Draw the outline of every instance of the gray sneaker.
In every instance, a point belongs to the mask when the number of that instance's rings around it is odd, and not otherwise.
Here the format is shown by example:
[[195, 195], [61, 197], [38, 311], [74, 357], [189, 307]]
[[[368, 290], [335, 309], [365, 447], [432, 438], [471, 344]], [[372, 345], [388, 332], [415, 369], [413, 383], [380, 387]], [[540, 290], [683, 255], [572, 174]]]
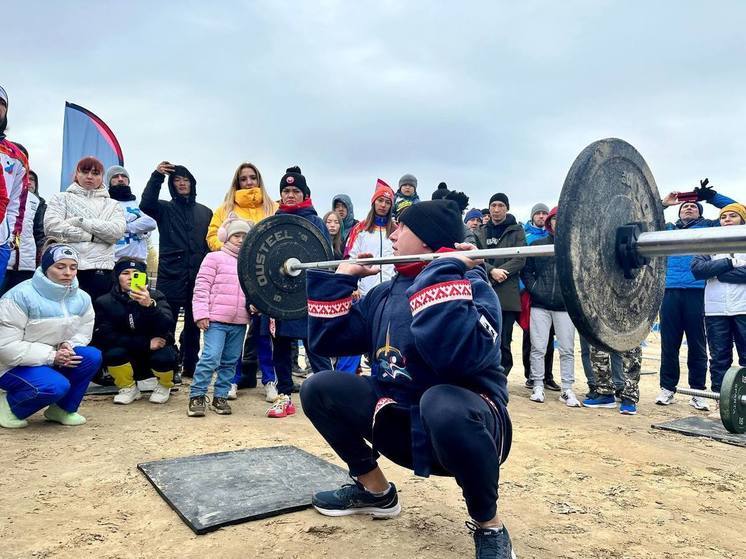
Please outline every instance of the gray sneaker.
[[473, 522], [467, 521], [466, 526], [472, 533], [474, 538], [476, 555], [476, 559], [516, 559], [516, 557], [509, 534], [505, 525], [501, 530], [497, 531], [489, 529], [483, 529]]
[[214, 412], [220, 415], [229, 415], [233, 412], [226, 398], [214, 397], [211, 402], [210, 407]]
[[188, 410], [187, 415], [190, 417], [201, 417], [205, 416], [205, 412], [207, 404], [207, 397], [203, 395], [200, 396], [190, 397], [188, 406]]

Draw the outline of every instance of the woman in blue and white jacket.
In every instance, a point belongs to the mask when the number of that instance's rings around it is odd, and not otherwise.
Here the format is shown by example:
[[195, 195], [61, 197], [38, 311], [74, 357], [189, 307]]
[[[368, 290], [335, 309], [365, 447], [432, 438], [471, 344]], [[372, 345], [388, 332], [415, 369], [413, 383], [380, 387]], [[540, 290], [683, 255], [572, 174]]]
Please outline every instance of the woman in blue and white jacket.
[[94, 324], [94, 313], [90, 296], [78, 287], [77, 270], [80, 255], [68, 245], [53, 245], [45, 251], [32, 279], [24, 281], [5, 294], [0, 301], [0, 426], [7, 428], [20, 428], [28, 426], [27, 418], [46, 406], [45, 419], [65, 425], [82, 425], [86, 420], [77, 411], [90, 381], [101, 365], [101, 351], [87, 345], [91, 340]]

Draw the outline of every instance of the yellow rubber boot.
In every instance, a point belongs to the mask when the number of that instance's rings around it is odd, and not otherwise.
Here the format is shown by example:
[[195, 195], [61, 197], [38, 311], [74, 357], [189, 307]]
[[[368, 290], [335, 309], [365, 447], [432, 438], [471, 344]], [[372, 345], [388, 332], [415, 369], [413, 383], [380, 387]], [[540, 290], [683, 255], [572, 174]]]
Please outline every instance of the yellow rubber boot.
[[158, 378], [159, 383], [153, 391], [150, 397], [150, 402], [158, 404], [163, 404], [167, 402], [170, 396], [170, 389], [174, 386], [173, 379], [173, 371], [161, 372], [153, 370], [152, 371], [155, 377]]
[[135, 385], [133, 366], [129, 362], [122, 365], [116, 366], [108, 366], [107, 369], [110, 375], [113, 377], [115, 384], [119, 389], [128, 388]]

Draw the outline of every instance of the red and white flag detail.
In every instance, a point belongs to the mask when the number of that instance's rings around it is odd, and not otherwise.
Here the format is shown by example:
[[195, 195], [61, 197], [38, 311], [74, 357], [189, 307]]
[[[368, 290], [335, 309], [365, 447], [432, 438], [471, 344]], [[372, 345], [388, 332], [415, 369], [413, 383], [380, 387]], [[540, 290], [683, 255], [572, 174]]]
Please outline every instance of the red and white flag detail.
[[460, 300], [472, 300], [472, 290], [470, 280], [465, 279], [446, 282], [438, 283], [421, 290], [416, 293], [409, 299], [412, 316], [425, 309], [434, 305], [451, 301]]

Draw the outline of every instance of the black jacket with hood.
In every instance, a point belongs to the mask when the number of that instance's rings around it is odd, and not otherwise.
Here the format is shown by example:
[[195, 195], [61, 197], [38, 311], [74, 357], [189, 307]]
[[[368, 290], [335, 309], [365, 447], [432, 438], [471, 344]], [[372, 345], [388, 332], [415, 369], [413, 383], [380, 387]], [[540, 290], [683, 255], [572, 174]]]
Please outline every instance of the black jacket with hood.
[[[159, 242], [158, 289], [170, 300], [186, 303], [191, 300], [195, 281], [201, 262], [209, 250], [206, 240], [207, 230], [212, 217], [212, 211], [207, 207], [196, 202], [196, 181], [191, 173], [183, 166], [175, 166], [175, 171], [168, 177], [168, 186], [172, 201], [159, 200], [159, 195], [165, 176], [157, 171], [153, 172], [142, 194], [140, 209], [158, 222]], [[187, 176], [191, 182], [191, 189], [188, 196], [182, 196], [177, 193], [173, 184], [174, 175]]]

